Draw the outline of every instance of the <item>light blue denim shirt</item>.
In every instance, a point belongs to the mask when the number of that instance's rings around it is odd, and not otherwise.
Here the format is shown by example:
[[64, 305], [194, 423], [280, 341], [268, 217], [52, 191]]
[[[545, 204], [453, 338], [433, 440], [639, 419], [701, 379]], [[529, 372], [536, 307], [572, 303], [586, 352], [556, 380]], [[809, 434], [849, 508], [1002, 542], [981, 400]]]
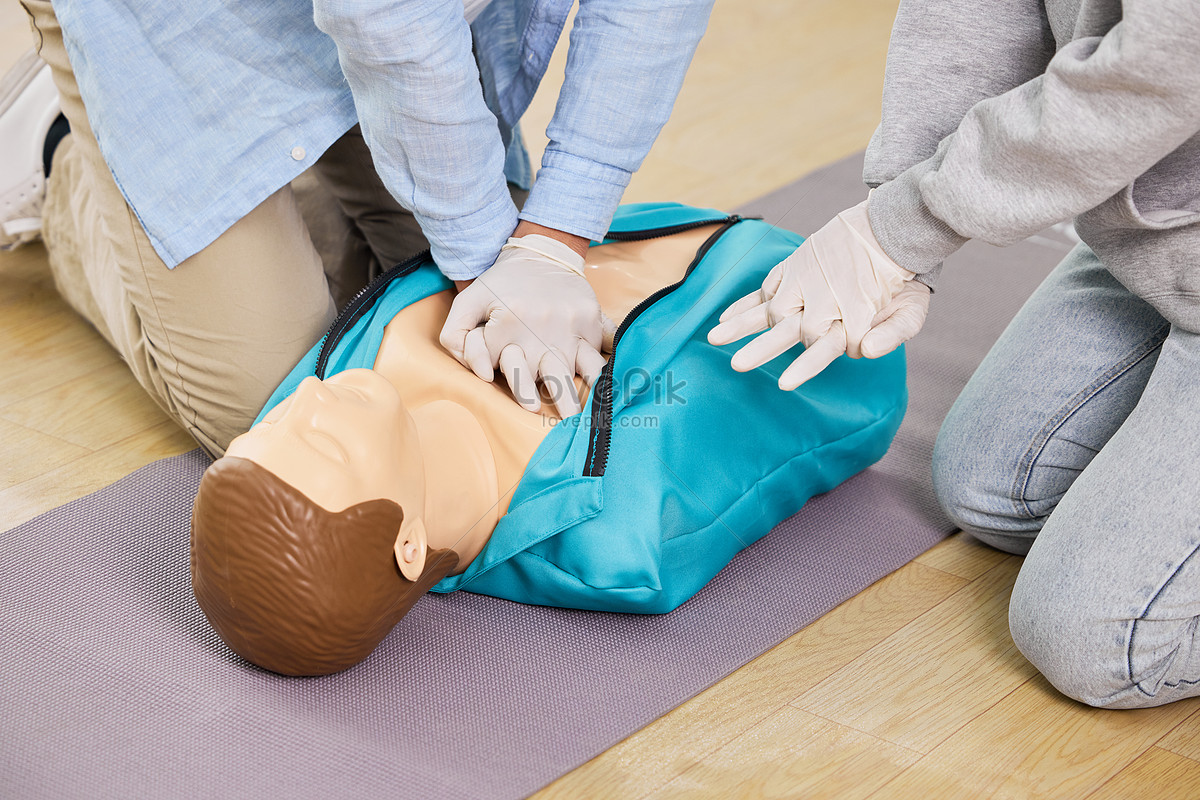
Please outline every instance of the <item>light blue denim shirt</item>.
[[[571, 0], [494, 0], [469, 29], [461, 0], [279, 0], [267, 3], [209, 0], [178, 4], [109, 0], [58, 0], [54, 3], [92, 127], [115, 180], [163, 259], [171, 268], [209, 244], [227, 228], [303, 171], [356, 122], [360, 121], [381, 178], [398, 201], [413, 211], [433, 248], [434, 259], [448, 278], [472, 278], [488, 268], [518, 220], [505, 180], [528, 186], [529, 170], [515, 127], [538, 86], [572, 5]], [[571, 37], [566, 79], [548, 133], [550, 145], [521, 218], [598, 240], [606, 229], [624, 189], [665, 122], [706, 23], [712, 0], [581, 0]]]

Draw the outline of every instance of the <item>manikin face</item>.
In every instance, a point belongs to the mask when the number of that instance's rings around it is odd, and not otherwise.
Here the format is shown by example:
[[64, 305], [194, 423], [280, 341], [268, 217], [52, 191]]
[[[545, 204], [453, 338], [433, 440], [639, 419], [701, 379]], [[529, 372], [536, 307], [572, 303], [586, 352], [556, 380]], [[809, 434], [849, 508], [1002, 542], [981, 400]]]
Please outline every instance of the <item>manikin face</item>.
[[337, 512], [359, 503], [382, 498], [396, 502], [404, 511], [404, 523], [397, 541], [424, 541], [423, 523], [425, 488], [423, 461], [415, 423], [392, 384], [371, 369], [347, 370], [323, 381], [313, 377], [304, 379], [291, 396], [279, 404], [258, 425], [232, 441], [225, 455], [253, 461], [309, 497], [312, 501], [329, 511]]

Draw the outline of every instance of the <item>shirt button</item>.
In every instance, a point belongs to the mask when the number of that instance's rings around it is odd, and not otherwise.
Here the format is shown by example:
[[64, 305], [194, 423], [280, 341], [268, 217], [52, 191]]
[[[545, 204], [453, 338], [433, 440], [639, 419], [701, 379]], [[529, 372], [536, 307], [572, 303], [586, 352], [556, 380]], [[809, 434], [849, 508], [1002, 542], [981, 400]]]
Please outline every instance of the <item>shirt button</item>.
[[304, 148], [300, 146], [294, 146], [291, 151], [290, 154], [293, 159], [297, 161], [303, 161], [306, 155], [306, 152]]

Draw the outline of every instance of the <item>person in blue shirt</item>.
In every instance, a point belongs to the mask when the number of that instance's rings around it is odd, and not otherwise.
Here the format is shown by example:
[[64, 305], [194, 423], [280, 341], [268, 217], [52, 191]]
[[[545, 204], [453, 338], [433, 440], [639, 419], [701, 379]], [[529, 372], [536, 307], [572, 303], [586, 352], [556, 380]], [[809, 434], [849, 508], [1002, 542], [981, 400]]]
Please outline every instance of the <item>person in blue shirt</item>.
[[[485, 380], [502, 371], [523, 406], [536, 408], [538, 382], [572, 387], [565, 375], [595, 376], [609, 325], [586, 281], [549, 256], [521, 260], [522, 268], [489, 270], [507, 239], [522, 238], [530, 251], [554, 252], [539, 236], [581, 252], [605, 231], [627, 184], [667, 119], [711, 7], [711, 0], [582, 0], [576, 13], [564, 81], [538, 176], [519, 215], [509, 186], [529, 187], [530, 170], [517, 125], [538, 85], [573, 3], [568, 0], [406, 0], [402, 1], [316, 0], [312, 3], [135, 5], [119, 0], [76, 3], [24, 2], [72, 132], [53, 151], [3, 168], [0, 189], [52, 171], [43, 200], [21, 212], [25, 221], [39, 216], [56, 281], [65, 297], [120, 351], [144, 388], [214, 456], [250, 423], [270, 391], [332, 322], [336, 311], [322, 262], [289, 182], [310, 168], [350, 220], [350, 233], [378, 266], [387, 267], [429, 244], [439, 269], [461, 289], [440, 341]], [[553, 398], [562, 413], [579, 411], [573, 390]], [[21, 103], [0, 107], [0, 136], [8, 128]]]

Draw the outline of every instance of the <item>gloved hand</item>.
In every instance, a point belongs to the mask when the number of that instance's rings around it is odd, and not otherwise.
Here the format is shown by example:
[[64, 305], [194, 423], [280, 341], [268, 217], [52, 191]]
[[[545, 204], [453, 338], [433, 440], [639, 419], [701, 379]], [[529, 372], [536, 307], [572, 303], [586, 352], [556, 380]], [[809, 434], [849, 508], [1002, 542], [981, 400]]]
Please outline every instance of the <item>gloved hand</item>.
[[746, 371], [764, 364], [801, 342], [806, 348], [779, 377], [779, 388], [790, 391], [818, 374], [842, 353], [873, 358], [889, 353], [921, 329], [928, 308], [929, 288], [913, 279], [915, 274], [894, 263], [883, 251], [870, 228], [866, 201], [837, 215], [769, 273], [760, 289], [729, 305], [707, 337], [711, 344], [723, 345], [766, 329], [770, 329], [741, 348], [731, 360], [736, 371]]
[[592, 385], [606, 363], [601, 351], [607, 342], [610, 346], [615, 326], [602, 312], [597, 297], [583, 275], [584, 258], [563, 243], [543, 235], [528, 234], [520, 238], [510, 238], [493, 265], [456, 296], [439, 337], [442, 345], [481, 379], [492, 382], [496, 367], [504, 374], [519, 405], [532, 412], [540, 411], [539, 380], [546, 388], [558, 413], [564, 418], [582, 410], [573, 380], [576, 372]]

